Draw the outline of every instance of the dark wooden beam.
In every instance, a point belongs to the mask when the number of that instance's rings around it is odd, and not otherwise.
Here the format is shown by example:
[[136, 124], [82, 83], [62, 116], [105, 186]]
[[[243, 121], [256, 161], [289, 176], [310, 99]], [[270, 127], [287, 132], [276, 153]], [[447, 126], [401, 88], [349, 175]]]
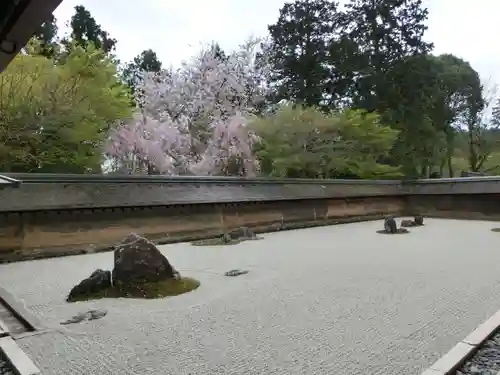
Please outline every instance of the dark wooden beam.
[[[16, 15], [16, 11], [4, 25], [8, 29], [0, 30], [0, 72], [2, 72], [12, 60], [21, 50], [27, 43], [43, 22], [49, 19], [54, 10], [58, 7], [62, 0], [30, 0], [24, 2], [20, 0], [19, 5], [21, 11]], [[19, 16], [16, 20], [16, 16]]]

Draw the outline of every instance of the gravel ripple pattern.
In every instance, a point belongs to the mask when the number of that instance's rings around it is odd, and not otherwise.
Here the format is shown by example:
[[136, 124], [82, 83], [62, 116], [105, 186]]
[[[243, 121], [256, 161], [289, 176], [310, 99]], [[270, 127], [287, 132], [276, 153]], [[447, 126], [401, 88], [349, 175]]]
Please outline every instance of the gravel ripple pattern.
[[495, 334], [492, 338], [486, 341], [470, 360], [467, 361], [460, 370], [457, 370], [455, 375], [498, 375], [500, 371], [500, 332]]
[[[235, 246], [205, 247], [177, 244], [162, 246], [162, 251], [182, 274], [200, 280], [201, 288], [180, 296], [156, 300], [106, 299], [86, 302], [66, 303], [64, 299], [72, 286], [97, 268], [109, 269], [114, 261], [112, 252], [0, 265], [0, 283], [40, 317], [49, 330], [15, 340], [45, 375], [259, 375], [418, 375], [500, 308], [498, 298], [500, 287], [498, 233], [491, 232], [492, 222], [427, 219], [424, 227], [414, 228], [409, 236], [381, 236], [374, 232], [383, 226], [383, 221], [367, 222], [266, 234], [261, 241], [246, 241]], [[64, 326], [59, 323], [86, 310], [107, 310], [106, 318]], [[229, 269], [243, 269], [251, 271], [244, 276], [232, 278], [223, 275]]]

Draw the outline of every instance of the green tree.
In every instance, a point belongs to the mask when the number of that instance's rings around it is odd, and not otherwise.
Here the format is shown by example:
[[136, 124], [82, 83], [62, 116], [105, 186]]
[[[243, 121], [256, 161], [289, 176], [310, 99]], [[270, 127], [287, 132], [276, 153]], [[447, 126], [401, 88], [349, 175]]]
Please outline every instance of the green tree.
[[432, 50], [433, 45], [423, 40], [424, 33], [427, 28], [425, 22], [428, 16], [428, 11], [422, 4], [422, 0], [350, 0], [342, 17], [343, 29], [342, 33], [344, 37], [349, 39], [357, 48], [351, 48], [351, 55], [344, 67], [350, 66], [356, 70], [353, 75], [355, 83], [352, 87], [351, 96], [354, 100], [355, 105], [370, 111], [384, 109], [389, 87], [386, 80], [386, 75], [401, 61], [411, 56], [425, 54]]
[[469, 62], [450, 54], [445, 54], [433, 58], [439, 65], [440, 70], [439, 77], [443, 110], [441, 119], [447, 136], [447, 162], [450, 177], [454, 175], [452, 159], [455, 148], [455, 137], [458, 131], [465, 129], [468, 136], [468, 159], [471, 171], [479, 171], [487, 156], [481, 140], [483, 133], [484, 119], [482, 115], [487, 105], [483, 94], [484, 90], [478, 73], [471, 66]]
[[275, 87], [275, 101], [283, 99], [292, 100], [298, 103], [310, 106], [318, 106], [323, 105], [328, 93], [332, 93], [331, 87], [327, 87], [327, 82], [330, 76], [330, 68], [327, 64], [329, 49], [329, 41], [335, 29], [337, 17], [337, 3], [327, 0], [298, 0], [292, 3], [286, 3], [280, 11], [280, 16], [276, 23], [269, 26], [270, 40], [267, 47], [268, 59], [273, 69], [270, 78], [270, 84]]
[[345, 102], [351, 106], [380, 114], [384, 122], [392, 124], [400, 133], [389, 161], [393, 164], [401, 164], [408, 175], [414, 177], [427, 175], [431, 166], [436, 163], [444, 149], [441, 129], [430, 112], [435, 104], [434, 98], [437, 88], [437, 71], [436, 66], [427, 60], [428, 53], [432, 48], [432, 44], [426, 43], [423, 38], [426, 27], [427, 9], [423, 7], [421, 0], [350, 0], [338, 21], [338, 37], [331, 39], [330, 55], [332, 59], [329, 65], [339, 69], [345, 82]]
[[447, 164], [449, 176], [454, 176], [453, 157], [455, 153], [457, 134], [464, 131], [468, 134], [468, 157], [472, 170], [480, 169], [481, 160], [477, 156], [477, 133], [482, 126], [479, 118], [485, 106], [479, 74], [465, 61], [450, 54], [438, 56], [420, 54], [406, 58], [396, 64], [386, 77], [386, 81], [390, 89], [386, 91], [385, 115], [401, 132], [393, 155], [404, 167], [406, 173], [413, 177], [426, 177], [437, 168], [442, 176], [445, 164]]
[[58, 28], [56, 19], [52, 14], [49, 20], [43, 23], [37, 31], [33, 37], [39, 42], [39, 48], [37, 51], [37, 53], [49, 58], [53, 58], [57, 53], [59, 48], [57, 38]]
[[70, 39], [66, 38], [63, 40], [63, 44], [69, 49], [72, 45], [77, 45], [86, 47], [91, 41], [97, 48], [102, 49], [106, 54], [114, 51], [117, 41], [107, 33], [84, 6], [79, 5], [75, 7], [75, 13], [72, 17], [70, 22], [71, 30], [71, 35]]
[[122, 73], [122, 78], [124, 82], [128, 85], [134, 94], [136, 87], [137, 83], [141, 78], [141, 74], [144, 72], [160, 72], [162, 68], [162, 63], [158, 58], [156, 54], [152, 49], [148, 49], [143, 51], [143, 52], [134, 58], [132, 62], [128, 63]]
[[[500, 102], [497, 98], [494, 104], [495, 99], [486, 93], [484, 87], [480, 86], [481, 90], [472, 97], [462, 116], [462, 127], [467, 135], [467, 158], [470, 170], [476, 172], [483, 170], [485, 163], [489, 165], [488, 169], [492, 169], [491, 162], [486, 163], [492, 154], [500, 149], [500, 135], [499, 131], [500, 123]], [[491, 115], [488, 114], [489, 109], [493, 109]]]
[[397, 165], [401, 164], [409, 176], [426, 176], [435, 165], [446, 159], [443, 155], [447, 152], [447, 136], [452, 137], [452, 127], [448, 125], [448, 115], [441, 90], [440, 71], [440, 62], [433, 61], [428, 54], [433, 45], [424, 41], [425, 23], [428, 13], [421, 0], [350, 0], [343, 12], [337, 11], [336, 4], [325, 0], [304, 0], [285, 5], [276, 24], [269, 27], [272, 42], [268, 46], [273, 73], [270, 80], [272, 85], [276, 86], [276, 100], [286, 98], [300, 104], [320, 107], [324, 110], [349, 107], [358, 108], [381, 115], [384, 123], [390, 123], [398, 132], [398, 139], [391, 154], [385, 161]]
[[441, 66], [434, 60], [425, 55], [417, 55], [400, 60], [386, 76], [385, 107], [380, 109], [384, 119], [400, 132], [391, 156], [392, 162], [402, 165], [405, 175], [412, 178], [427, 177], [433, 168], [445, 158], [446, 147], [445, 126], [442, 122], [444, 106], [439, 78]]
[[51, 172], [74, 173], [99, 172], [103, 158], [102, 147], [111, 123], [131, 117], [130, 101], [126, 88], [117, 82], [115, 65], [103, 52], [92, 46], [72, 46], [71, 52], [63, 64], [56, 64], [45, 57], [33, 55], [18, 55], [0, 78], [0, 123], [0, 169], [5, 171], [26, 172]]
[[284, 105], [273, 114], [254, 120], [253, 127], [262, 140], [257, 147], [257, 154], [261, 162], [262, 172], [267, 175], [282, 177], [335, 178], [379, 178], [399, 176], [398, 168], [382, 164], [381, 160], [387, 157], [397, 136], [397, 132], [389, 127], [381, 124], [377, 114], [354, 110], [326, 113], [316, 108]]

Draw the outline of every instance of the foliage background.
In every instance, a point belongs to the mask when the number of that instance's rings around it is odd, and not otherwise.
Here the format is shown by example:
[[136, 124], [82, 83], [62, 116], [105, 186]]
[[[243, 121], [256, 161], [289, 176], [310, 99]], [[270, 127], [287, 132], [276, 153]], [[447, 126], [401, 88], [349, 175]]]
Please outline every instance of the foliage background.
[[[298, 0], [285, 3], [275, 24], [269, 25], [269, 37], [261, 41], [257, 54], [244, 55], [245, 48], [225, 52], [215, 41], [189, 64], [177, 69], [164, 66], [153, 50], [147, 48], [130, 62], [120, 62], [114, 54], [117, 42], [83, 6], [77, 6], [70, 21], [70, 35], [59, 35], [54, 17], [43, 24], [26, 48], [26, 54], [18, 56], [0, 78], [0, 171], [24, 172], [95, 173], [243, 174], [258, 173], [269, 176], [325, 178], [414, 178], [457, 175], [464, 170], [493, 174], [500, 173], [500, 107], [496, 93], [483, 86], [478, 74], [467, 61], [452, 55], [433, 55], [433, 44], [425, 42], [427, 11], [421, 0], [393, 1], [349, 0], [343, 8], [329, 0]], [[183, 110], [193, 142], [185, 149], [174, 145], [182, 129], [177, 115], [166, 121], [159, 108], [167, 108], [167, 102], [183, 109], [212, 108], [202, 114]], [[178, 151], [175, 167], [165, 168], [167, 157], [174, 149]], [[173, 96], [180, 87], [190, 87], [191, 97]], [[144, 82], [162, 78], [154, 94]], [[142, 127], [139, 113], [155, 120]], [[158, 94], [162, 97], [162, 106], [151, 107]], [[110, 152], [109, 143], [118, 139], [121, 143]], [[179, 76], [190, 78], [180, 86]]]

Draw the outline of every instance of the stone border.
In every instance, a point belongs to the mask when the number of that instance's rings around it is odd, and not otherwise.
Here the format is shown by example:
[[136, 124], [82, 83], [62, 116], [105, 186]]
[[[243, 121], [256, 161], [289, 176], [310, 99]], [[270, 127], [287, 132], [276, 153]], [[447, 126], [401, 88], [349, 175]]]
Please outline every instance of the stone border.
[[34, 331], [41, 330], [45, 328], [40, 321], [32, 312], [25, 308], [22, 304], [17, 301], [11, 293], [4, 289], [5, 288], [0, 287], [0, 301], [15, 317], [17, 319], [25, 326], [28, 331]]
[[19, 187], [20, 183], [20, 181], [6, 176], [0, 175], [0, 188], [11, 187]]
[[4, 337], [0, 339], [0, 349], [17, 374], [20, 375], [41, 375], [41, 372], [21, 348], [17, 344], [11, 337]]
[[465, 338], [457, 344], [447, 353], [439, 359], [431, 366], [420, 374], [423, 375], [451, 375], [467, 360], [473, 356], [483, 343], [496, 333], [496, 332], [500, 327], [500, 310], [487, 320], [476, 328], [476, 329]]
[[9, 336], [10, 334], [9, 330], [7, 326], [1, 318], [0, 320], [0, 338], [2, 337]]

